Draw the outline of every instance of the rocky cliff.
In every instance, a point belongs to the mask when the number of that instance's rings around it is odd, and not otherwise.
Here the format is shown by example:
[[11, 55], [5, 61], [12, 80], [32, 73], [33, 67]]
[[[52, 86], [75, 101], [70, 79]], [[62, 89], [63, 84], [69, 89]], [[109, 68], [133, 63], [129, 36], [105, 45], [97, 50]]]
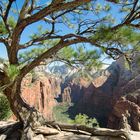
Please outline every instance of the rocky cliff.
[[[133, 79], [128, 82], [125, 86], [121, 87], [120, 86], [120, 90], [118, 90], [118, 97], [116, 99], [114, 104], [112, 105], [114, 106], [111, 114], [109, 117], [108, 122], [108, 126], [109, 128], [120, 129], [124, 128], [127, 129], [131, 129], [136, 131], [140, 131], [140, 74]], [[116, 94], [116, 91], [115, 92]]]
[[[121, 63], [121, 69], [119, 79], [117, 85], [114, 90], [113, 93], [113, 100], [112, 104], [113, 108], [111, 113], [108, 119], [108, 127], [116, 129], [122, 129], [120, 128], [131, 129], [136, 131], [140, 131], [140, 68], [139, 61], [140, 57], [139, 53], [136, 53], [133, 55], [133, 59], [131, 63], [131, 69], [129, 70], [125, 69], [124, 64], [125, 63]], [[122, 57], [121, 59], [120, 62], [124, 61]]]
[[[83, 77], [77, 77], [73, 76], [73, 78], [69, 77], [69, 78], [65, 80], [64, 84], [62, 86], [62, 100], [68, 102], [68, 103], [72, 102], [74, 104], [71, 108], [70, 106], [69, 112], [70, 116], [74, 118], [75, 115], [79, 113], [87, 114], [88, 116], [92, 117], [96, 117], [97, 119], [100, 123], [100, 125], [105, 127], [107, 124], [108, 117], [112, 109], [112, 101], [113, 91], [119, 79], [119, 68], [114, 62], [108, 69], [103, 71], [96, 75], [100, 75], [92, 79], [93, 80]], [[69, 90], [66, 89], [70, 88], [69, 89]], [[68, 99], [70, 100], [65, 100]]]
[[[92, 117], [96, 117], [100, 123], [100, 125], [105, 127], [108, 126], [108, 127], [117, 129], [121, 128], [125, 128], [139, 131], [139, 125], [140, 121], [139, 110], [140, 105], [139, 104], [139, 100], [140, 78], [140, 68], [138, 64], [139, 54], [140, 53], [133, 55], [133, 59], [131, 65], [131, 69], [126, 68], [126, 62], [124, 58], [123, 57], [118, 60], [117, 61], [112, 63], [112, 65], [105, 70], [98, 73], [96, 77], [91, 80], [86, 80], [82, 78], [76, 79], [78, 78], [70, 78], [66, 80], [62, 87], [62, 100], [68, 102], [73, 102], [74, 106], [70, 107], [69, 111], [70, 115], [74, 116], [78, 113], [83, 113], [87, 114]], [[65, 89], [70, 89], [68, 90]]]
[[122, 129], [131, 130], [140, 131], [140, 104], [139, 106], [140, 98], [140, 91], [138, 91], [132, 94], [136, 94], [134, 95], [127, 95], [126, 97], [122, 97], [118, 100], [114, 106], [113, 110], [110, 116], [109, 115], [108, 126], [109, 128], [118, 129]]
[[35, 74], [38, 76], [35, 78], [36, 77], [31, 75], [33, 74], [29, 74], [23, 79], [22, 84], [22, 95], [25, 100], [32, 106], [33, 106], [39, 110], [47, 119], [52, 120], [53, 118], [53, 108], [57, 103], [55, 99], [55, 96], [56, 98], [59, 93], [60, 95], [60, 81], [57, 79], [53, 77], [51, 77], [48, 75], [43, 74], [45, 73], [39, 72]]
[[[70, 102], [75, 103], [77, 103], [82, 97], [84, 92], [83, 89], [84, 91], [83, 87], [88, 87], [89, 83], [90, 85], [90, 81], [87, 80], [89, 79], [79, 77], [75, 78], [75, 77], [71, 79], [71, 77], [68, 77], [68, 79], [65, 79], [65, 82], [61, 84], [62, 98], [63, 102], [72, 103]], [[65, 99], [69, 99], [70, 100], [65, 100]]]

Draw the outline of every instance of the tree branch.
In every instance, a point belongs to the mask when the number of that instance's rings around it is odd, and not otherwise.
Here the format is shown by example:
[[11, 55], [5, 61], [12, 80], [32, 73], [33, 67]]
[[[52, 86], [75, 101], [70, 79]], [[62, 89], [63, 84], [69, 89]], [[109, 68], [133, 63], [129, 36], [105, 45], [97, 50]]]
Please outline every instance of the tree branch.
[[45, 52], [39, 56], [29, 64], [22, 68], [21, 71], [21, 77], [23, 77], [34, 68], [38, 65], [40, 64], [40, 62], [44, 60], [45, 59], [46, 59], [50, 58], [54, 55], [61, 49], [67, 46], [71, 46], [70, 45], [79, 43], [84, 42], [91, 43], [90, 40], [87, 39], [83, 37], [79, 37], [75, 35], [71, 34], [69, 34], [67, 35], [62, 37], [62, 38], [57, 45], [56, 45]]
[[40, 37], [33, 39], [28, 42], [24, 44], [20, 44], [19, 47], [19, 49], [25, 49], [33, 45], [39, 44], [42, 42], [40, 41], [44, 41], [48, 39], [48, 40], [51, 39], [61, 39], [61, 36], [51, 36], [47, 35], [49, 36], [41, 35]]
[[[55, 36], [53, 37], [52, 35], [52, 38], [47, 36], [45, 37], [43, 36], [30, 41], [25, 44], [20, 46], [20, 49], [27, 48], [29, 46], [33, 45], [34, 43], [48, 39], [51, 39], [58, 38], [62, 40], [55, 46], [48, 50], [40, 56], [33, 61], [29, 65], [25, 66], [26, 67], [22, 69], [21, 72], [24, 75], [30, 71], [32, 69], [38, 65], [39, 65], [42, 60], [45, 59], [52, 57], [52, 55], [53, 55], [61, 49], [66, 46], [68, 46], [74, 44], [83, 42], [92, 44], [93, 45], [100, 48], [105, 49], [106, 49], [106, 53], [112, 57], [113, 59], [117, 59], [114, 56], [114, 54], [117, 54], [117, 57], [123, 54], [119, 49], [113, 48], [105, 48], [105, 47], [100, 45], [96, 43], [95, 44], [96, 40], [92, 40], [88, 38], [73, 34], [68, 34], [64, 36]], [[123, 24], [120, 24], [111, 28], [111, 30], [116, 30], [124, 25], [126, 23], [121, 23]]]
[[61, 10], [65, 10], [74, 8], [79, 6], [83, 4], [85, 4], [91, 1], [92, 0], [74, 0], [76, 1], [69, 2], [62, 4], [58, 4], [60, 3], [53, 5], [55, 4], [52, 4], [44, 8], [38, 12], [31, 16], [27, 18], [22, 20], [22, 21], [18, 23], [13, 34], [13, 38], [15, 35], [15, 34], [19, 34], [18, 35], [22, 32], [25, 27], [33, 23], [43, 19], [45, 17], [51, 14], [52, 13], [57, 12]]
[[12, 4], [15, 0], [9, 0], [9, 2], [6, 8], [5, 12], [4, 13], [1, 6], [0, 9], [2, 14], [0, 15], [8, 32], [10, 36], [11, 32], [11, 30], [8, 23], [7, 22], [8, 17]]
[[118, 3], [118, 0], [106, 0], [106, 1], [114, 3]]
[[134, 5], [133, 3], [133, 7], [130, 13], [126, 16], [126, 20], [123, 22], [129, 23], [127, 22], [131, 21], [131, 19], [133, 16], [135, 12], [136, 7], [139, 0], [135, 0]]
[[139, 29], [140, 29], [140, 23], [138, 24], [129, 24], [129, 26]]
[[61, 13], [55, 17], [53, 18], [56, 19], [66, 14], [67, 13], [71, 12], [76, 8], [72, 8], [74, 9], [67, 10]]
[[[40, 64], [42, 60], [43, 61], [45, 59], [47, 59], [53, 57], [53, 55], [54, 55], [61, 49], [67, 46], [69, 46], [73, 44], [82, 43], [82, 42], [89, 43], [95, 46], [96, 47], [103, 48], [101, 49], [106, 49], [105, 47], [98, 45], [100, 44], [95, 43], [95, 40], [93, 40], [83, 37], [72, 34], [68, 34], [66, 35], [61, 37], [61, 39], [58, 44], [53, 47], [49, 49], [45, 52], [33, 60], [32, 62], [21, 69], [21, 77], [23, 77], [34, 68]], [[115, 52], [116, 50], [116, 54], [117, 52], [116, 48], [114, 51], [113, 48], [109, 48], [110, 50]], [[119, 51], [118, 52], [119, 54]]]
[[15, 0], [9, 0], [9, 2], [6, 10], [3, 17], [4, 22], [7, 23], [7, 20], [9, 12], [11, 8], [12, 4]]
[[0, 38], [0, 42], [5, 44], [6, 40], [4, 38]]
[[31, 16], [31, 14], [33, 11], [35, 7], [34, 8], [35, 0], [31, 0], [31, 3], [30, 0], [25, 0], [25, 1], [20, 12], [20, 13], [19, 17], [18, 22], [21, 22], [19, 21], [26, 18], [26, 16]]
[[57, 12], [62, 10], [71, 9], [87, 3], [91, 1], [92, 0], [76, 0], [74, 1], [65, 3], [51, 4], [48, 6], [44, 8], [38, 12], [32, 15], [31, 16], [19, 21], [16, 26], [13, 32], [11, 40], [12, 40], [11, 47], [8, 52], [9, 59], [11, 64], [19, 63], [17, 61], [16, 55], [17, 57], [18, 50], [19, 48], [18, 47], [20, 39], [21, 34], [25, 27], [33, 23], [43, 19], [45, 17], [55, 12]]

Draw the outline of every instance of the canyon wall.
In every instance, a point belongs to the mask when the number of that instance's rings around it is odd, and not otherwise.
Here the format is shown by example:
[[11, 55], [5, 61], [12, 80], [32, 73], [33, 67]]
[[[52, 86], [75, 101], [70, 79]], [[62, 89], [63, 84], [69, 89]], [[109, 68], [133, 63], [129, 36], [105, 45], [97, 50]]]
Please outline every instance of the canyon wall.
[[[119, 68], [114, 66], [115, 65], [114, 63], [111, 67], [101, 73], [100, 72], [100, 76], [92, 79], [92, 80], [87, 79], [89, 78], [81, 77], [79, 79], [79, 77], [67, 80], [65, 80], [65, 82], [62, 87], [62, 100], [65, 101], [70, 104], [71, 101], [74, 105], [70, 107], [69, 112], [70, 116], [73, 118], [79, 113], [86, 114], [91, 117], [96, 117], [98, 121], [99, 121], [101, 126], [105, 127], [107, 124], [108, 116], [112, 109], [112, 102], [113, 90], [117, 83], [118, 79], [119, 72], [117, 68]], [[70, 92], [67, 91], [68, 87]], [[65, 100], [66, 98], [70, 100]]]
[[36, 73], [37, 77], [34, 79], [32, 75], [33, 74], [29, 74], [23, 79], [22, 84], [22, 95], [23, 97], [26, 101], [28, 103], [32, 106], [33, 106], [41, 112], [44, 116], [46, 118], [49, 120], [53, 120], [53, 108], [57, 103], [55, 99], [61, 91], [60, 87], [60, 83], [59, 79], [45, 75], [43, 72], [38, 73], [40, 72]]
[[[139, 102], [140, 98], [139, 94], [140, 84], [140, 66], [138, 65], [139, 53], [134, 55], [133, 58], [131, 65], [131, 69], [126, 68], [126, 62], [124, 58], [122, 57], [118, 60], [115, 62], [105, 70], [100, 72], [93, 80], [88, 80], [82, 77], [77, 79], [75, 78], [71, 79], [71, 78], [65, 80], [65, 82], [62, 87], [62, 98], [63, 102], [71, 102], [75, 104], [69, 109], [69, 113], [72, 117], [76, 115], [78, 113], [83, 113], [88, 115], [91, 117], [96, 117], [98, 121], [99, 121], [101, 126], [106, 127], [117, 129], [123, 128], [130, 129], [138, 131], [140, 130], [140, 118], [139, 114], [140, 106]], [[65, 90], [68, 88], [70, 90]], [[64, 99], [69, 99], [67, 100]]]

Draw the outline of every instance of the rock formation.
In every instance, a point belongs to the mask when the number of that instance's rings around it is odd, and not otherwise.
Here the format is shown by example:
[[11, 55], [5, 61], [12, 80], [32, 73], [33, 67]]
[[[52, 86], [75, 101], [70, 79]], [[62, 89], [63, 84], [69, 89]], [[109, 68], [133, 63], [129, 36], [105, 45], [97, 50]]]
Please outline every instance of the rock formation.
[[[65, 99], [67, 94], [67, 99], [69, 97], [71, 98], [71, 102], [74, 103], [74, 106], [70, 107], [69, 112], [71, 116], [75, 116], [76, 114], [81, 113], [89, 115], [91, 117], [96, 117], [97, 119], [100, 123], [100, 125], [105, 127], [107, 124], [107, 120], [110, 113], [112, 109], [111, 104], [112, 104], [112, 100], [113, 90], [116, 85], [118, 81], [119, 69], [114, 63], [113, 66], [109, 66], [111, 67], [104, 71], [103, 71], [95, 78], [92, 79], [94, 80], [88, 80], [90, 79], [83, 77], [71, 78], [65, 80], [65, 82], [62, 87], [62, 101], [64, 97]], [[68, 87], [71, 88], [70, 92], [66, 94], [65, 92]]]
[[[68, 79], [72, 77], [67, 77], [69, 78], [64, 80], [66, 81], [63, 83], [62, 83], [61, 87], [62, 91], [61, 89], [62, 93], [62, 99], [63, 97], [66, 98], [64, 95], [66, 95], [70, 97], [71, 98], [71, 102], [75, 103], [81, 98], [82, 92], [82, 87], [89, 83], [90, 82], [87, 82], [85, 78], [83, 79], [79, 77], [77, 78]], [[67, 95], [66, 92], [66, 90], [67, 91]], [[66, 89], [70, 89], [68, 90]]]
[[136, 131], [140, 131], [140, 66], [138, 62], [139, 58], [139, 53], [135, 53], [133, 59], [131, 66], [131, 71], [129, 70], [124, 69], [124, 67], [124, 66], [120, 68], [123, 68], [123, 69], [121, 69], [119, 80], [116, 87], [113, 92], [113, 100], [112, 104], [113, 108], [112, 112], [109, 117], [108, 122], [108, 127], [110, 128], [119, 129], [125, 127], [125, 129], [131, 129]]
[[[138, 89], [140, 89], [140, 66], [138, 65], [139, 53], [138, 54], [136, 53], [133, 57], [133, 59], [131, 65], [131, 69], [126, 68], [126, 62], [124, 58], [122, 57], [118, 60], [115, 62], [105, 70], [97, 74], [97, 75], [92, 81], [86, 80], [83, 78], [71, 78], [65, 80], [65, 82], [62, 87], [63, 94], [62, 98], [66, 98], [65, 96], [69, 97], [69, 102], [75, 103], [73, 107], [70, 107], [70, 114], [76, 115], [78, 113], [83, 113], [88, 115], [91, 117], [96, 117], [99, 122], [100, 122], [101, 126], [113, 128], [118, 129], [122, 128], [135, 130], [140, 131], [139, 125], [140, 121], [139, 110], [140, 104], [139, 102], [140, 94]], [[69, 92], [65, 93], [65, 87], [67, 90], [67, 87], [71, 88]]]
[[[125, 125], [127, 129], [131, 129], [136, 131], [140, 131], [140, 75], [137, 75], [137, 77], [128, 82], [125, 86], [120, 89], [120, 93], [119, 94], [120, 98], [116, 99], [116, 101], [114, 105], [113, 110], [109, 118], [108, 123], [108, 127], [111, 128], [118, 129], [123, 128], [124, 124]], [[125, 121], [122, 121], [124, 117], [125, 117]], [[121, 128], [121, 124], [123, 125]]]
[[22, 84], [22, 95], [25, 100], [32, 106], [33, 106], [39, 110], [47, 119], [52, 120], [53, 118], [53, 108], [57, 103], [55, 99], [55, 96], [56, 98], [59, 93], [60, 95], [60, 81], [57, 79], [53, 77], [47, 76], [41, 72], [40, 73], [36, 73], [37, 76], [36, 79], [33, 79], [32, 74], [29, 74], [23, 79]]
[[71, 88], [69, 86], [65, 88], [62, 94], [62, 101], [63, 103], [68, 102], [66, 103], [71, 103], [71, 97], [70, 96], [71, 92]]
[[122, 97], [118, 100], [113, 109], [113, 111], [109, 118], [108, 125], [109, 128], [118, 129], [124, 129], [131, 130], [140, 131], [140, 107], [137, 103], [139, 102], [140, 96], [140, 90], [137, 95], [137, 96], [134, 97], [133, 95], [129, 95], [125, 97]]

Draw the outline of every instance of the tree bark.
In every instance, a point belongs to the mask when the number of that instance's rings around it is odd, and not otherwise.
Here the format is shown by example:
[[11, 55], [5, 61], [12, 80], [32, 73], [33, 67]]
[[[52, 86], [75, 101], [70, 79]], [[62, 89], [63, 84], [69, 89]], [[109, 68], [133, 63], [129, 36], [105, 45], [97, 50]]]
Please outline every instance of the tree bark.
[[15, 82], [9, 87], [4, 90], [4, 94], [5, 94], [10, 104], [10, 107], [12, 111], [19, 121], [23, 124], [23, 128], [22, 139], [27, 140], [31, 140], [34, 136], [34, 134], [33, 129], [37, 127], [42, 126], [44, 123], [45, 125], [46, 120], [45, 119], [42, 115], [42, 114], [38, 112], [38, 110], [33, 107], [32, 107], [28, 104], [26, 102], [22, 97], [20, 91], [20, 86], [18, 82], [17, 84], [17, 81]]
[[[34, 129], [34, 133], [38, 136], [33, 137], [35, 136], [30, 137], [30, 140], [33, 138], [33, 140], [38, 140], [39, 138], [42, 140], [44, 139], [44, 135], [45, 136], [50, 139], [53, 138], [56, 140], [57, 139], [61, 139], [61, 136], [63, 136], [63, 139], [67, 139], [68, 138], [67, 135], [58, 135], [61, 133], [63, 134], [67, 132], [68, 135], [73, 133], [73, 138], [77, 138], [75, 137], [84, 135], [89, 137], [99, 136], [99, 139], [110, 139], [112, 138], [118, 140], [131, 140], [132, 137], [130, 136], [134, 134], [131, 134], [131, 132], [129, 133], [123, 130], [115, 130], [104, 128], [90, 128], [85, 126], [79, 125], [69, 125], [65, 124], [51, 123], [47, 123], [47, 125], [49, 124], [53, 127], [54, 127], [58, 129], [58, 126], [60, 130], [57, 130], [53, 128], [47, 127], [38, 127]], [[15, 139], [13, 140], [19, 140], [20, 138], [20, 134], [18, 134], [17, 130], [22, 128], [22, 126], [20, 122], [14, 122], [10, 124], [1, 125], [0, 123], [0, 140], [11, 140], [11, 137]], [[29, 132], [31, 135], [33, 132], [30, 128], [27, 135], [29, 136]], [[14, 137], [10, 135], [14, 133]], [[24, 140], [27, 140], [27, 136], [26, 139], [24, 136]], [[80, 138], [76, 139], [79, 140], [80, 140]], [[29, 140], [29, 137], [28, 138]]]

